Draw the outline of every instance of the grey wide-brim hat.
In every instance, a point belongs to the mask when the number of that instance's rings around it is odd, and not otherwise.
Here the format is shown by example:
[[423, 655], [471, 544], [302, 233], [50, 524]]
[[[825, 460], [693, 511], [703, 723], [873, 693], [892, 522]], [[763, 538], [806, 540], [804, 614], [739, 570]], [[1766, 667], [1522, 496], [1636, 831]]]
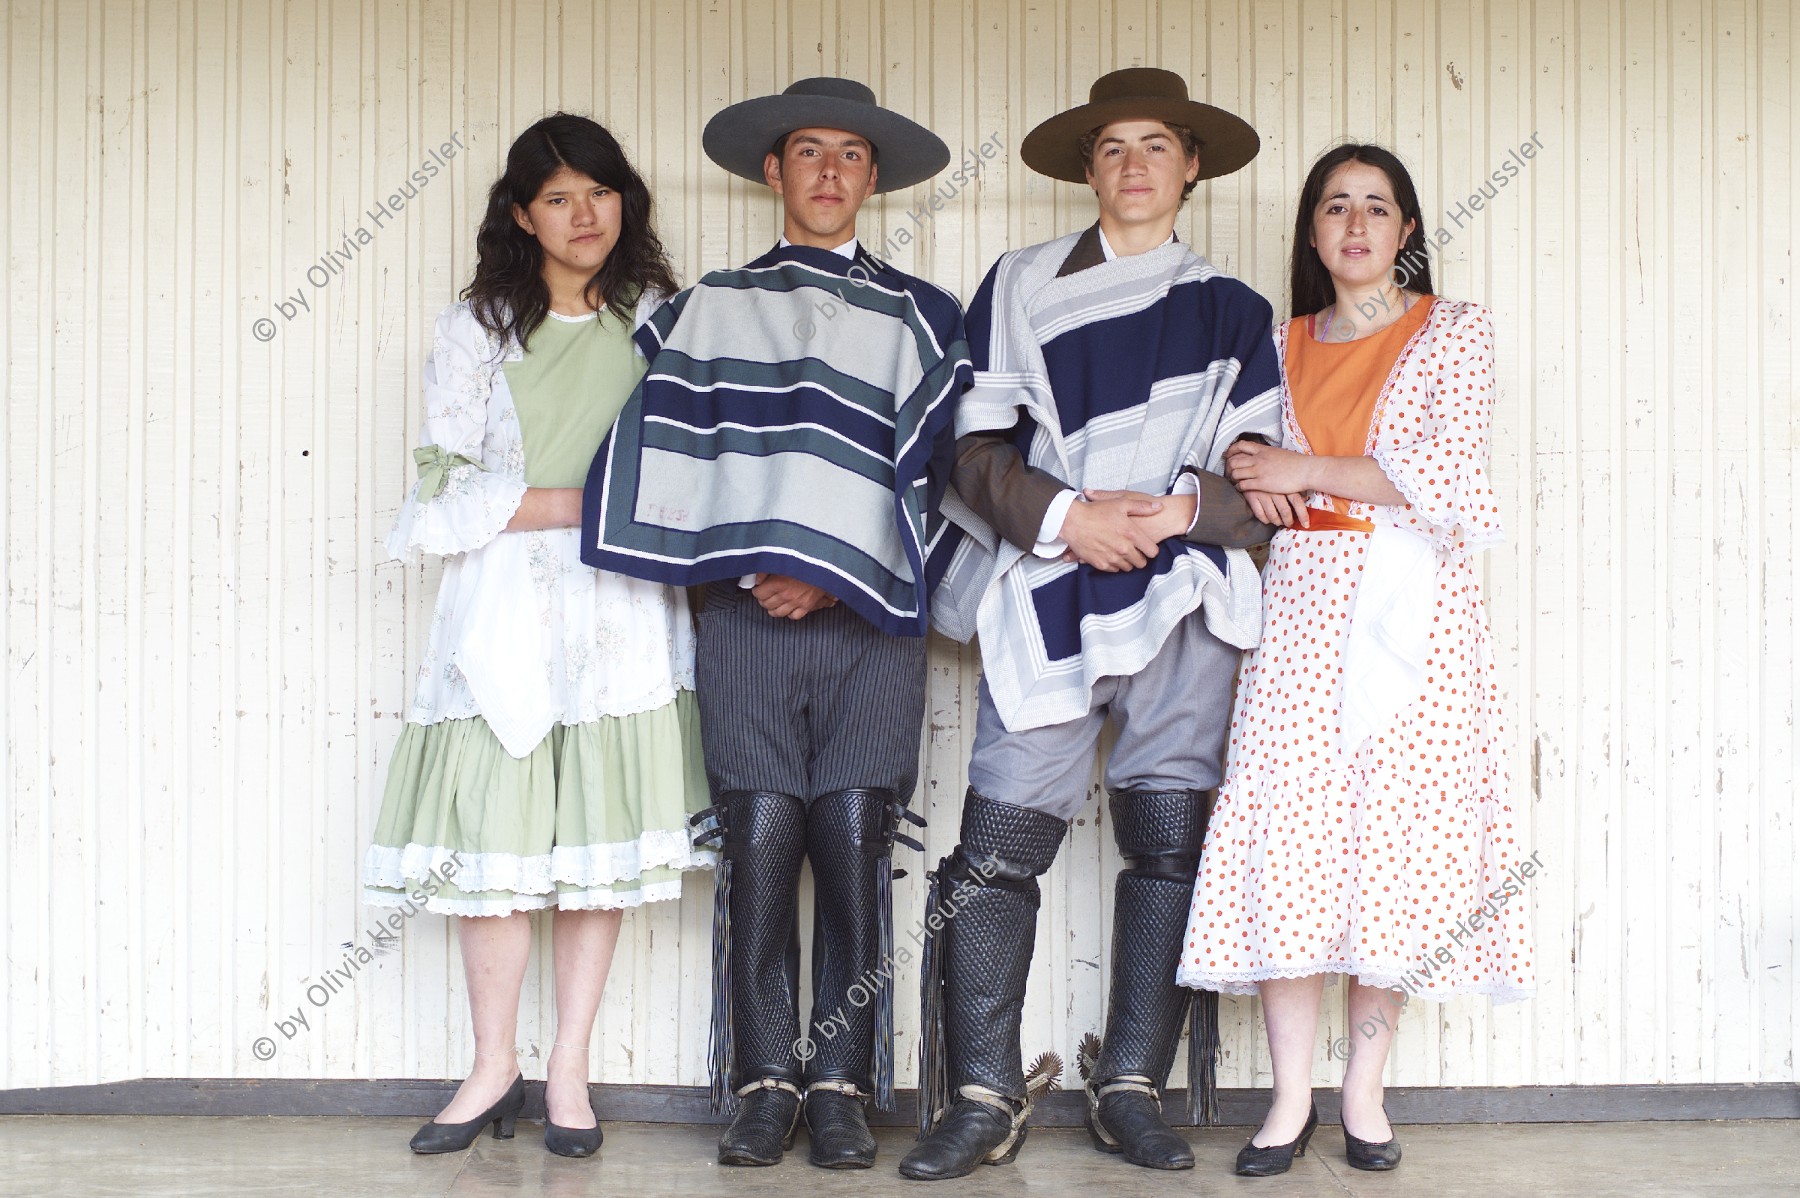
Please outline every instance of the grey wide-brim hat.
[[1253, 160], [1260, 148], [1260, 137], [1246, 121], [1230, 112], [1189, 98], [1186, 82], [1177, 74], [1160, 68], [1140, 67], [1113, 71], [1092, 84], [1089, 103], [1054, 116], [1034, 128], [1021, 143], [1021, 157], [1030, 169], [1053, 178], [1084, 184], [1087, 165], [1080, 153], [1079, 142], [1087, 132], [1120, 120], [1157, 120], [1177, 123], [1192, 129], [1199, 143], [1199, 180], [1210, 179], [1234, 172]]
[[951, 160], [947, 144], [923, 126], [877, 104], [872, 89], [857, 81], [833, 77], [816, 77], [794, 82], [781, 95], [761, 97], [731, 105], [710, 118], [703, 132], [703, 149], [710, 159], [731, 173], [764, 184], [764, 159], [778, 138], [802, 128], [837, 129], [864, 137], [877, 149], [877, 194], [914, 186], [943, 170]]

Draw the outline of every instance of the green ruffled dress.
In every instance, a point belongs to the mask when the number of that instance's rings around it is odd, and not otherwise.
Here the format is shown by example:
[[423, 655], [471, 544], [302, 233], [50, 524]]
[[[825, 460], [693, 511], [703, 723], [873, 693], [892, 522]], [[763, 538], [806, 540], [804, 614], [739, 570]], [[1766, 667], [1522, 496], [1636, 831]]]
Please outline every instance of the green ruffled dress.
[[683, 870], [713, 865], [715, 854], [692, 848], [687, 818], [708, 804], [693, 686], [693, 632], [682, 590], [592, 569], [579, 560], [579, 529], [502, 532], [525, 487], [581, 487], [595, 452], [646, 366], [631, 344], [631, 326], [607, 313], [578, 319], [550, 315], [532, 336], [528, 351], [497, 365], [483, 359], [480, 329], [460, 304], [439, 321], [437, 347], [427, 371], [427, 457], [444, 468], [414, 491], [389, 546], [466, 546], [448, 556], [412, 707], [390, 764], [384, 799], [364, 868], [364, 901], [464, 915], [505, 914], [520, 910], [614, 908], [679, 897]]

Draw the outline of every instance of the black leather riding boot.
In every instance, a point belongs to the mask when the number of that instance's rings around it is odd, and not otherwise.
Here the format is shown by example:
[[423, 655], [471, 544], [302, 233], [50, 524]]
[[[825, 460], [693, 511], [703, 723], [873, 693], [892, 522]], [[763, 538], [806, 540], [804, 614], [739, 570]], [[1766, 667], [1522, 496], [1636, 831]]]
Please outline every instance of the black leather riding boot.
[[778, 793], [741, 791], [724, 794], [718, 808], [723, 826], [722, 864], [729, 874], [718, 883], [727, 889], [725, 927], [715, 920], [715, 1008], [722, 999], [728, 1004], [722, 1028], [716, 1011], [714, 1037], [722, 1037], [723, 1053], [715, 1052], [715, 1069], [723, 1061], [729, 1069], [731, 1092], [740, 1102], [735, 1118], [718, 1142], [721, 1164], [765, 1165], [778, 1163], [793, 1138], [801, 1100], [801, 1075], [794, 1048], [798, 1037], [798, 950], [796, 908], [800, 868], [806, 845], [806, 810], [798, 798]]
[[[891, 912], [891, 850], [896, 801], [888, 790], [854, 788], [819, 796], [808, 810], [807, 839], [815, 886], [812, 1018], [808, 1033], [813, 1054], [804, 1067], [807, 1083], [804, 1113], [810, 1135], [809, 1162], [826, 1168], [867, 1168], [873, 1165], [877, 1146], [868, 1127], [863, 1103], [874, 1093], [875, 1060], [884, 1047], [890, 1063], [893, 960]], [[878, 1011], [890, 1012], [886, 1045], [877, 1045]]]
[[960, 843], [935, 872], [925, 923], [931, 931], [923, 969], [925, 1061], [920, 1091], [921, 1119], [931, 1130], [902, 1160], [899, 1171], [909, 1178], [933, 1180], [965, 1176], [982, 1163], [1001, 1164], [1014, 1158], [1022, 1145], [1031, 1101], [1048, 1080], [1025, 1077], [1020, 1042], [1022, 1007], [1033, 948], [1040, 894], [1037, 878], [1050, 867], [1066, 830], [1066, 822], [1042, 813], [989, 800], [970, 789], [964, 805]]
[[1122, 1154], [1132, 1163], [1151, 1168], [1186, 1169], [1195, 1165], [1191, 1147], [1164, 1121], [1162, 1095], [1194, 992], [1175, 983], [1200, 853], [1214, 800], [1214, 792], [1127, 790], [1112, 794], [1110, 808], [1115, 835], [1125, 864], [1116, 881], [1110, 992], [1105, 1035], [1096, 1062], [1086, 1062], [1090, 1133], [1098, 1150]]

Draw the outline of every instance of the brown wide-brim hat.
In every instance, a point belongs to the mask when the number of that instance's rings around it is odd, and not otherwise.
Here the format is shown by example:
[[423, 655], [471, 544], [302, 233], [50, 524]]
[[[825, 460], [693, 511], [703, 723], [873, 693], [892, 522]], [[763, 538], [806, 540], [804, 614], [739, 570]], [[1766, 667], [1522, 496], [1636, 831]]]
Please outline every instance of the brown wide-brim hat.
[[1120, 120], [1156, 120], [1188, 126], [1199, 140], [1199, 180], [1231, 174], [1249, 163], [1260, 150], [1260, 137], [1245, 120], [1223, 109], [1190, 99], [1185, 81], [1177, 73], [1159, 68], [1139, 67], [1117, 70], [1103, 76], [1091, 86], [1089, 103], [1058, 114], [1038, 125], [1025, 138], [1019, 151], [1023, 161], [1033, 170], [1053, 178], [1079, 183], [1086, 182], [1086, 164], [1079, 150], [1080, 139], [1090, 131]]
[[858, 81], [833, 77], [817, 77], [796, 81], [780, 95], [755, 98], [732, 105], [715, 114], [703, 129], [703, 150], [712, 161], [734, 174], [757, 183], [765, 183], [764, 159], [777, 139], [798, 129], [819, 128], [840, 130], [866, 138], [877, 151], [877, 194], [911, 187], [942, 171], [951, 160], [947, 144], [926, 128], [897, 113], [879, 106], [871, 89]]

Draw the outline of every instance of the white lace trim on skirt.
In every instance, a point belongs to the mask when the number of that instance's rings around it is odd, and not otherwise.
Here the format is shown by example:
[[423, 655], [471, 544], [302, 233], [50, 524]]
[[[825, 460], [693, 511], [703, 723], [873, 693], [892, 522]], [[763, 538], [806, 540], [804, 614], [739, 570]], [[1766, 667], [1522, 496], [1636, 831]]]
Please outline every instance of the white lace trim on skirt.
[[1426, 978], [1418, 968], [1408, 971], [1392, 965], [1379, 966], [1369, 963], [1338, 960], [1314, 962], [1290, 968], [1265, 968], [1229, 971], [1204, 971], [1184, 965], [1178, 969], [1176, 981], [1182, 986], [1224, 994], [1257, 995], [1259, 982], [1284, 979], [1294, 979], [1322, 974], [1341, 974], [1355, 977], [1362, 985], [1407, 992], [1409, 996], [1432, 1001], [1442, 1001], [1469, 995], [1490, 997], [1502, 1004], [1534, 997], [1535, 987], [1517, 985], [1508, 981], [1460, 982], [1446, 980], [1441, 969], [1435, 977]]
[[[450, 898], [434, 895], [424, 900], [423, 909], [431, 913], [461, 916], [502, 916], [518, 912], [547, 909], [572, 910], [623, 909], [655, 902], [679, 899], [682, 884], [679, 878], [656, 883], [633, 890], [617, 892], [604, 888], [562, 892], [552, 895], [518, 895], [495, 899]], [[363, 897], [366, 906], [399, 907], [417, 904], [407, 895], [380, 890], [365, 890]]]
[[554, 846], [549, 854], [528, 856], [500, 853], [477, 853], [411, 843], [402, 848], [372, 844], [364, 860], [363, 879], [364, 886], [403, 889], [410, 884], [431, 881], [434, 874], [464, 892], [509, 891], [516, 895], [553, 897], [559, 884], [597, 892], [638, 877], [647, 869], [664, 867], [682, 870], [714, 867], [717, 852], [693, 848], [686, 830], [649, 830], [635, 841], [581, 846]]

